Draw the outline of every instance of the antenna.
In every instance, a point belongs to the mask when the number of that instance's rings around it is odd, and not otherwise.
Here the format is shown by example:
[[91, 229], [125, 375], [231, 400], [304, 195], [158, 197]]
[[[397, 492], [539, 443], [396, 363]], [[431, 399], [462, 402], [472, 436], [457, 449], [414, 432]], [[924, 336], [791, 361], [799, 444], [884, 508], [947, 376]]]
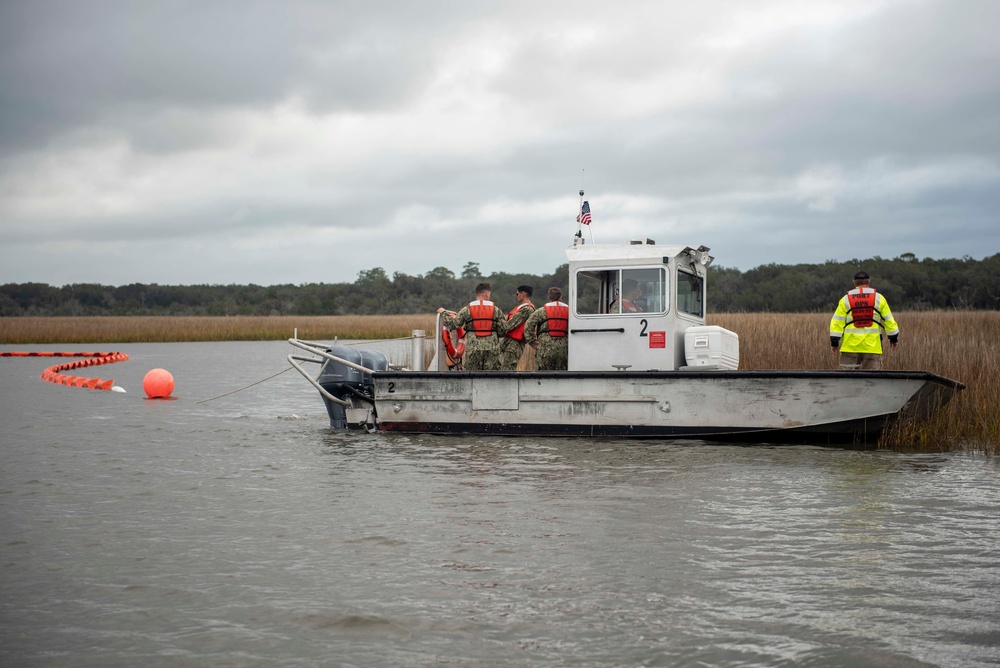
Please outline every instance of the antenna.
[[580, 203], [577, 208], [578, 213], [577, 217], [578, 229], [574, 236], [573, 243], [574, 249], [577, 245], [581, 245], [585, 243], [582, 233], [582, 225], [579, 212], [582, 212], [582, 206], [584, 191], [582, 187], [579, 191], [580, 199]]
[[[582, 233], [582, 228], [584, 223], [583, 218], [583, 208], [585, 203], [583, 199], [585, 195], [584, 184], [585, 169], [581, 169], [581, 186], [579, 190], [580, 202], [577, 209], [578, 214], [576, 219], [578, 223], [578, 230], [574, 237], [573, 246], [582, 245], [584, 241]], [[590, 222], [589, 208], [588, 207], [587, 221], [586, 223], [591, 235], [591, 241], [593, 244], [593, 231]]]

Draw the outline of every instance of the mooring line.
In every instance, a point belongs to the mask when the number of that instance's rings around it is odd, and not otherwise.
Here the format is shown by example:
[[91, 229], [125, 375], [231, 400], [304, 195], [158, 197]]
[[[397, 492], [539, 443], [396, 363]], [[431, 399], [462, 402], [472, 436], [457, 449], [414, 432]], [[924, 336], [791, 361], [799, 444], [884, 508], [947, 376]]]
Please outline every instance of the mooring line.
[[[202, 404], [234, 394], [250, 388], [272, 379], [289, 371], [294, 367], [289, 367], [268, 377], [241, 388], [213, 397], [196, 402], [196, 404]], [[335, 341], [329, 345], [363, 345], [366, 343], [371, 343], [381, 341], [387, 341], [408, 340], [412, 337], [401, 337], [390, 339], [375, 339], [364, 341], [359, 341], [348, 344]]]
[[335, 340], [331, 343], [325, 344], [324, 345], [334, 346], [338, 345], [345, 346], [352, 346], [365, 345], [375, 343], [393, 341], [406, 341], [412, 339], [412, 335], [403, 337], [380, 339], [357, 340], [349, 343]]
[[292, 369], [292, 367], [289, 367], [281, 371], [268, 377], [250, 384], [246, 386], [230, 392], [207, 399], [196, 402], [196, 404], [201, 404], [231, 395], [250, 388], [272, 379]]

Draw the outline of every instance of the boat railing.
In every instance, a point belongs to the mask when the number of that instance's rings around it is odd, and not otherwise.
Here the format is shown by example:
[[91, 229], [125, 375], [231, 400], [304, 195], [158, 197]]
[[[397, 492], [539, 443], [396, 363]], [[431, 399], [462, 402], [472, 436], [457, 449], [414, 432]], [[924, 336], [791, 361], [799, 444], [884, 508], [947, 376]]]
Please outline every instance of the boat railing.
[[301, 362], [322, 363], [326, 360], [330, 360], [369, 375], [373, 374], [374, 370], [326, 352], [326, 344], [290, 338], [287, 343], [304, 350], [314, 355], [318, 355], [321, 359], [292, 354], [287, 355], [288, 362], [312, 385], [327, 399], [335, 403], [345, 406], [352, 406], [351, 402], [336, 397], [322, 387], [316, 379], [298, 363]]
[[435, 324], [433, 335], [430, 339], [432, 342], [434, 353], [428, 365], [428, 370], [437, 371], [442, 371], [442, 364], [447, 370], [447, 367], [443, 360], [443, 355], [444, 345], [442, 339], [443, 317], [441, 313], [436, 313]]
[[[350, 402], [336, 397], [320, 385], [316, 378], [303, 367], [300, 362], [322, 364], [328, 360], [356, 370], [368, 375], [375, 374], [375, 370], [353, 362], [328, 352], [329, 344], [325, 343], [298, 339], [297, 334], [288, 340], [288, 343], [313, 355], [309, 357], [293, 354], [287, 356], [288, 363], [294, 368], [327, 399], [344, 406], [351, 406]], [[411, 334], [410, 364], [408, 369], [419, 371], [423, 370], [426, 335], [425, 330], [413, 330]], [[438, 370], [440, 352], [443, 345], [438, 337], [431, 337], [434, 347], [434, 353], [427, 370]], [[440, 332], [442, 324], [440, 313], [436, 319], [435, 331]], [[404, 369], [405, 367], [389, 364], [390, 369]]]

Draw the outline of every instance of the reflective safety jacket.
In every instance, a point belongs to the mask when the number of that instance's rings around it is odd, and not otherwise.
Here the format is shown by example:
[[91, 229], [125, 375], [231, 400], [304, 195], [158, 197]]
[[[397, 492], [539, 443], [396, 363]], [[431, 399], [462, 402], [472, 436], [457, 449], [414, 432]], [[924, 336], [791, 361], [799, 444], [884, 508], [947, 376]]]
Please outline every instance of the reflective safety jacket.
[[831, 344], [838, 346], [841, 352], [882, 354], [881, 333], [883, 328], [890, 341], [895, 341], [899, 333], [899, 328], [884, 297], [871, 287], [859, 287], [848, 292], [840, 301], [830, 323]]
[[478, 300], [470, 303], [469, 306], [470, 315], [472, 320], [472, 328], [477, 337], [482, 337], [490, 336], [493, 332], [494, 312], [495, 307], [492, 301], [486, 300]]
[[546, 331], [551, 338], [559, 338], [566, 337], [568, 326], [568, 305], [557, 301], [546, 303], [544, 306], [547, 318], [545, 333]]
[[[520, 342], [524, 340], [524, 331], [527, 317], [526, 316], [523, 322], [507, 333], [507, 337]], [[518, 312], [523, 309], [527, 309], [534, 310], [534, 306], [530, 301], [526, 303], [520, 304], [507, 313], [507, 322], [513, 319]]]

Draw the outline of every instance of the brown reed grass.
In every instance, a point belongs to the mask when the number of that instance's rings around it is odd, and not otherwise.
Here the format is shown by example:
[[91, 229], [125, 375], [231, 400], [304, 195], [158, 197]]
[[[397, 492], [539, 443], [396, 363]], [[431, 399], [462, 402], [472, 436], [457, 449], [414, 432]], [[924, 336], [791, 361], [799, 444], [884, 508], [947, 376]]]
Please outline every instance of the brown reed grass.
[[[901, 328], [900, 347], [884, 355], [885, 370], [925, 370], [965, 383], [966, 389], [928, 421], [901, 424], [885, 433], [879, 447], [926, 452], [961, 450], [1000, 455], [1000, 410], [997, 405], [1000, 394], [1000, 347], [996, 341], [1000, 325], [1000, 311], [932, 311], [895, 314]], [[96, 317], [36, 317], [0, 318], [0, 344], [76, 344], [201, 341], [280, 340], [290, 338], [297, 328], [299, 339], [310, 340], [408, 338], [413, 329], [434, 330], [434, 314], [420, 315], [359, 316], [172, 317], [168, 316]], [[740, 369], [836, 369], [838, 360], [831, 351], [828, 335], [829, 314], [744, 313], [711, 315], [707, 321], [738, 333], [740, 340]]]

